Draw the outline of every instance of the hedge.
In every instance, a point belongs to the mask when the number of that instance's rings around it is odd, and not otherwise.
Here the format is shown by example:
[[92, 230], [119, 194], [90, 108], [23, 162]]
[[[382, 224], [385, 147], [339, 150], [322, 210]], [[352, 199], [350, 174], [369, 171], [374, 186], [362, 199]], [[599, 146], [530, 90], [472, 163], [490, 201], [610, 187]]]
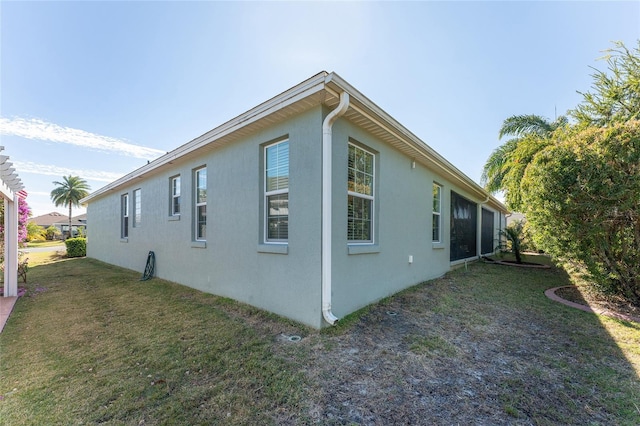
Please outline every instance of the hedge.
[[67, 257], [82, 257], [86, 256], [86, 238], [70, 238], [65, 241], [67, 252]]

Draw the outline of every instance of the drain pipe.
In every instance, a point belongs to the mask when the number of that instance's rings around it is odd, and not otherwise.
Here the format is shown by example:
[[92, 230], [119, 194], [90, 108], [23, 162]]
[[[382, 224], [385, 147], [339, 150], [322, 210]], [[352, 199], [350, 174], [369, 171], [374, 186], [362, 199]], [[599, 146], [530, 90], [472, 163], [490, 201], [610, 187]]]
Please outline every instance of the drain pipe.
[[334, 122], [347, 111], [349, 104], [349, 94], [343, 91], [340, 95], [340, 102], [338, 106], [327, 115], [323, 123], [322, 150], [322, 236], [321, 256], [322, 282], [322, 311], [323, 317], [329, 324], [334, 325], [338, 319], [332, 312], [331, 300], [332, 296], [332, 258], [331, 260], [332, 252], [332, 127]]

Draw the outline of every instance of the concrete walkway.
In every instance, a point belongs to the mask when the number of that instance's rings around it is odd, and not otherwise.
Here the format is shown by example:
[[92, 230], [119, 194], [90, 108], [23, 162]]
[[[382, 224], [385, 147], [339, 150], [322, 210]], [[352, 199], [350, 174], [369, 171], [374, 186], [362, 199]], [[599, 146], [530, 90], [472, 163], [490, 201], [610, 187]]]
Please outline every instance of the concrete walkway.
[[13, 309], [18, 298], [17, 296], [11, 297], [4, 297], [0, 296], [0, 331], [1, 333]]
[[66, 251], [66, 247], [63, 243], [59, 245], [53, 246], [42, 247], [22, 248], [18, 250], [21, 252], [27, 253], [38, 252], [49, 252]]

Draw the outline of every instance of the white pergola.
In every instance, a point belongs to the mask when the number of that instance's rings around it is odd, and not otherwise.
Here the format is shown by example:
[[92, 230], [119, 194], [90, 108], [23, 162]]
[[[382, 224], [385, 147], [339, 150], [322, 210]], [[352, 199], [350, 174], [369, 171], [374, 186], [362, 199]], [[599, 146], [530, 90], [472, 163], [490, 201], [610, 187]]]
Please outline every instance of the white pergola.
[[[4, 297], [10, 297], [17, 296], [18, 270], [18, 203], [19, 193], [24, 187], [14, 168], [13, 168], [8, 156], [0, 155], [0, 176], [1, 178], [0, 191], [4, 204], [4, 237], [5, 255], [4, 264]], [[0, 146], [0, 153], [4, 150], [4, 146]]]

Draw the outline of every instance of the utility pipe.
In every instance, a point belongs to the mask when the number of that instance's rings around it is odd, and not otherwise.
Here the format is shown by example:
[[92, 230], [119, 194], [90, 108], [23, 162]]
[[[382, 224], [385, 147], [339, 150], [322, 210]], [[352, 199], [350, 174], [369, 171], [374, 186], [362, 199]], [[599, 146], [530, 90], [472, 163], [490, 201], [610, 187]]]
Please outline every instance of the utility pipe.
[[327, 115], [323, 123], [322, 154], [322, 243], [321, 251], [322, 287], [322, 311], [323, 317], [329, 324], [333, 325], [339, 320], [332, 312], [331, 300], [332, 298], [332, 249], [332, 127], [335, 121], [346, 112], [349, 106], [349, 94], [343, 91], [340, 95], [340, 102], [338, 106]]

